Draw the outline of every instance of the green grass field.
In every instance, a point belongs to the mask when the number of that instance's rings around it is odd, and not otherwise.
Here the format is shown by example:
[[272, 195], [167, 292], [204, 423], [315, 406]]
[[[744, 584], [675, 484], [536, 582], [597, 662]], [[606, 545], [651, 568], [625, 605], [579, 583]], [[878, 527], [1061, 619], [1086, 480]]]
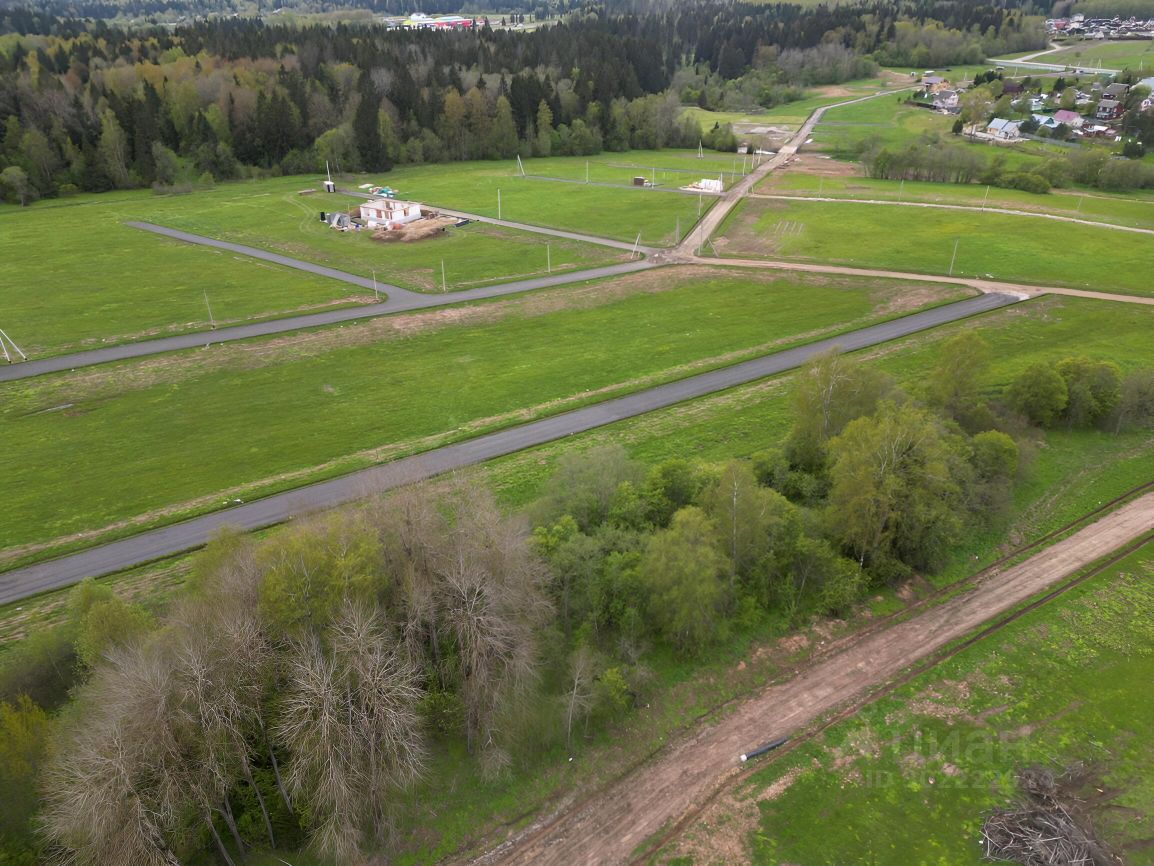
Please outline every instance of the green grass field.
[[643, 177], [654, 185], [657, 190], [673, 190], [702, 178], [722, 178], [727, 189], [750, 168], [748, 159], [736, 154], [704, 150], [700, 159], [696, 150], [671, 150], [657, 151], [634, 151], [622, 153], [605, 153], [582, 159], [567, 157], [539, 158], [524, 162], [525, 172], [538, 178], [552, 178], [583, 182], [587, 177], [591, 184], [603, 183], [632, 185], [635, 177]]
[[[289, 315], [295, 312], [367, 300], [356, 287], [238, 256], [163, 239], [121, 226], [119, 213], [149, 199], [137, 194], [129, 196], [89, 197], [58, 206], [0, 210], [0, 258], [3, 262], [3, 306], [0, 326], [32, 357], [188, 330], [207, 330], [209, 323], [204, 294], [208, 292], [215, 318], [221, 323]], [[187, 206], [196, 198], [181, 198]]]
[[461, 228], [450, 227], [439, 235], [411, 243], [375, 241], [369, 231], [336, 232], [318, 220], [319, 210], [350, 210], [366, 200], [344, 195], [300, 195], [301, 178], [290, 178], [224, 189], [220, 195], [204, 194], [179, 198], [147, 199], [139, 207], [140, 218], [174, 228], [265, 249], [371, 278], [375, 270], [378, 280], [425, 292], [442, 291], [442, 261], [447, 292], [545, 274], [551, 263], [553, 272], [565, 272], [626, 260], [628, 253], [606, 247], [475, 222]]
[[[759, 256], [920, 273], [947, 274], [953, 258], [953, 275], [1142, 295], [1154, 294], [1147, 270], [1152, 238], [1146, 235], [977, 211], [954, 211], [847, 203], [746, 200], [732, 212], [717, 234], [714, 245], [723, 257]], [[1095, 255], [1093, 251], [1109, 249], [1109, 255]]]
[[[1154, 863], [1154, 717], [1149, 713], [1147, 696], [1154, 666], [1154, 546], [1148, 545], [1069, 593], [938, 666], [756, 774], [740, 793], [757, 820], [748, 838], [755, 864], [798, 863], [979, 864], [983, 849], [978, 845], [984, 812], [1015, 804], [1015, 772], [1032, 766], [1058, 770], [1082, 762], [1085, 778], [1072, 787], [1099, 838], [1128, 864]], [[786, 790], [765, 793], [775, 782]]]
[[884, 97], [828, 110], [813, 132], [811, 148], [842, 158], [855, 158], [865, 144], [893, 147], [903, 147], [925, 136], [937, 136], [944, 141], [973, 148], [986, 158], [1001, 157], [1009, 169], [1027, 169], [1036, 165], [1040, 159], [1057, 158], [1070, 151], [1060, 145], [1040, 141], [1024, 140], [1012, 146], [995, 146], [951, 134], [956, 117], [944, 115], [903, 103], [908, 94]]
[[1055, 191], [1049, 194], [1037, 194], [976, 184], [958, 184], [881, 180], [862, 177], [829, 176], [799, 172], [771, 173], [755, 190], [765, 194], [853, 198], [995, 207], [1064, 216], [1133, 227], [1154, 228], [1154, 199], [1143, 193], [1124, 197], [1065, 190]]
[[1071, 43], [1059, 51], [1037, 58], [1038, 62], [1063, 64], [1092, 71], [1100, 67], [1108, 69], [1128, 69], [1136, 73], [1143, 73], [1143, 77], [1154, 74], [1154, 42], [1147, 40], [1109, 42], [1100, 42], [1089, 40]]
[[339, 233], [318, 222], [318, 210], [351, 207], [357, 200], [346, 197], [300, 196], [301, 178], [224, 185], [185, 196], [156, 197], [144, 192], [112, 196], [86, 196], [26, 209], [0, 209], [0, 254], [5, 262], [5, 307], [1, 326], [32, 357], [189, 330], [208, 330], [207, 295], [217, 325], [279, 317], [331, 305], [373, 302], [372, 291], [242, 256], [174, 241], [124, 226], [126, 220], [144, 220], [258, 247], [370, 277], [375, 269], [379, 281], [425, 291], [440, 291], [443, 273], [448, 291], [543, 274], [550, 265], [558, 273], [624, 260], [628, 254], [611, 248], [476, 223], [412, 244], [373, 242], [368, 232]]
[[[398, 190], [399, 197], [491, 217], [498, 217], [498, 190], [501, 194], [501, 217], [507, 220], [579, 232], [632, 242], [640, 231], [642, 244], [659, 245], [671, 242], [678, 219], [684, 233], [697, 217], [697, 197], [659, 189], [623, 188], [557, 182], [544, 187], [545, 182], [522, 177], [515, 161], [502, 162], [469, 162], [422, 166], [403, 166], [383, 175], [357, 178], [353, 185], [368, 181], [380, 181]], [[620, 155], [632, 161], [651, 162], [646, 151], [635, 151]], [[572, 164], [583, 174], [585, 157], [571, 157]], [[535, 159], [523, 162], [527, 174], [536, 174]]]
[[586, 286], [565, 287], [499, 303], [376, 320], [349, 327], [81, 371], [0, 386], [0, 419], [6, 434], [0, 469], [8, 480], [0, 509], [0, 543], [10, 557], [34, 551], [16, 549], [137, 518], [163, 523], [189, 511], [216, 509], [226, 497], [252, 498], [256, 489], [281, 489], [466, 436], [863, 325], [917, 306], [968, 294], [954, 287], [925, 287], [914, 303], [903, 298], [910, 285], [847, 280], [777, 278], [773, 275], [664, 270]]

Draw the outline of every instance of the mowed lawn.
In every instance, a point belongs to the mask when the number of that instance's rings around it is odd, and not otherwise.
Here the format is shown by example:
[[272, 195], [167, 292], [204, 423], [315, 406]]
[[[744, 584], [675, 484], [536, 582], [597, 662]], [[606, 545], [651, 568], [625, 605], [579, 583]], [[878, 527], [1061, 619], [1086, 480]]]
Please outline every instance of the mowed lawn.
[[756, 864], [798, 863], [977, 864], [984, 862], [980, 843], [983, 818], [988, 811], [1017, 805], [1016, 772], [1037, 766], [1060, 774], [1066, 767], [1083, 767], [1080, 777], [1065, 793], [1066, 802], [1076, 797], [1097, 838], [1131, 864], [1150, 863], [1154, 824], [1154, 716], [1149, 711], [1149, 687], [1154, 671], [1154, 545], [1147, 545], [1070, 593], [1025, 616], [825, 732], [790, 755], [767, 766], [742, 787], [741, 795], [757, 799], [757, 826], [746, 836]]
[[345, 330], [346, 345], [337, 329], [315, 335], [327, 349], [318, 352], [302, 337], [215, 349], [230, 360], [222, 366], [202, 351], [0, 386], [0, 417], [5, 443], [0, 459], [7, 494], [0, 501], [0, 549], [56, 538], [207, 496], [201, 510], [218, 506], [220, 492], [328, 464], [329, 475], [372, 462], [366, 449], [418, 450], [424, 436], [458, 437], [696, 372], [859, 326], [919, 305], [963, 297], [969, 290], [871, 281], [792, 278], [695, 270], [663, 270], [596, 285], [552, 290], [512, 301], [372, 323]]
[[[364, 292], [356, 287], [232, 254], [180, 243], [124, 227], [120, 221], [146, 198], [144, 193], [54, 202], [26, 209], [0, 207], [0, 326], [31, 357], [190, 330], [207, 330], [210, 325], [205, 293], [218, 324], [282, 316], [324, 307], [365, 301]], [[196, 199], [191, 196], [182, 198], [187, 206]]]
[[[1154, 295], [1149, 269], [1154, 241], [1149, 235], [978, 211], [956, 211], [836, 202], [790, 202], [761, 199], [743, 201], [722, 226], [714, 242], [720, 254], [733, 257], [759, 256], [929, 274], [947, 274], [953, 259], [952, 275], [1141, 295]], [[1095, 254], [1108, 249], [1109, 255]]]
[[813, 196], [952, 204], [978, 207], [985, 206], [1050, 214], [1133, 227], [1154, 228], [1154, 198], [1142, 192], [1127, 196], [1116, 196], [1096, 192], [1084, 193], [1068, 190], [1056, 190], [1048, 194], [1038, 194], [977, 184], [956, 184], [887, 180], [863, 177], [826, 176], [814, 173], [786, 172], [770, 174], [757, 188], [757, 194]]
[[594, 267], [629, 259], [627, 251], [476, 222], [459, 228], [453, 227], [428, 238], [412, 242], [376, 241], [369, 230], [338, 232], [319, 220], [319, 213], [354, 210], [366, 199], [338, 194], [300, 194], [307, 187], [299, 177], [230, 187], [218, 193], [148, 200], [140, 204], [137, 218], [170, 227], [264, 249], [349, 272], [422, 292], [455, 291], [493, 283]]

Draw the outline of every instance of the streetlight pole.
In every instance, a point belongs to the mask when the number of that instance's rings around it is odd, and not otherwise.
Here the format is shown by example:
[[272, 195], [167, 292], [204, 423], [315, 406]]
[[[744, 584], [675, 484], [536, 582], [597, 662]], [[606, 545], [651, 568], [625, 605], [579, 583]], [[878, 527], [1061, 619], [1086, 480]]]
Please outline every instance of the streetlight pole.
[[960, 241], [960, 237], [955, 240], [955, 244], [953, 249], [953, 253], [951, 259], [948, 275], [952, 276], [956, 259], [956, 255], [958, 247]]
[[211, 307], [206, 290], [204, 292], [204, 297], [210, 320], [211, 329], [215, 330], [216, 326]]

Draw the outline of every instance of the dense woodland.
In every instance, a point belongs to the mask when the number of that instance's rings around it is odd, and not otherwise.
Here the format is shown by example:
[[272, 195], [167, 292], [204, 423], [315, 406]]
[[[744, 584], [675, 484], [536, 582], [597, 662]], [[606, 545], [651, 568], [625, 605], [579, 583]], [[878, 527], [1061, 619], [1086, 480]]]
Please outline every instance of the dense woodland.
[[646, 468], [614, 446], [567, 454], [526, 514], [507, 515], [477, 483], [459, 479], [405, 491], [284, 528], [263, 542], [228, 533], [201, 554], [185, 588], [163, 609], [145, 609], [90, 581], [74, 589], [65, 622], [31, 635], [0, 658], [0, 861], [159, 864], [194, 861], [240, 863], [253, 849], [311, 847], [334, 862], [351, 863], [407, 844], [401, 828], [421, 821], [421, 803], [457, 781], [428, 773], [433, 751], [460, 751], [476, 773], [489, 780], [564, 759], [655, 696], [653, 658], [697, 659], [732, 639], [780, 633], [820, 615], [846, 615], [863, 595], [940, 567], [970, 534], [998, 524], [1047, 427], [1120, 429], [1154, 428], [1154, 370], [1121, 375], [1114, 364], [1076, 356], [1026, 369], [999, 394], [984, 387], [989, 346], [972, 330], [946, 341], [919, 391], [906, 393], [883, 374], [835, 352], [818, 357], [795, 377], [792, 430], [778, 449], [718, 465], [674, 459]]
[[[827, 7], [699, 4], [678, 4], [641, 15], [588, 7], [555, 25], [529, 32], [483, 28], [476, 32], [392, 32], [373, 24], [285, 26], [252, 19], [204, 20], [177, 28], [128, 29], [19, 9], [0, 13], [0, 71], [0, 183], [8, 200], [151, 185], [163, 188], [235, 177], [256, 171], [313, 172], [327, 161], [343, 170], [386, 170], [393, 164], [698, 145], [701, 130], [678, 117], [684, 101], [712, 109], [750, 109], [800, 98], [806, 85], [836, 83], [877, 71], [870, 57], [918, 65], [980, 58], [985, 52], [1039, 47], [1044, 43], [1038, 20], [1008, 6], [886, 3]], [[726, 128], [705, 135], [706, 146], [732, 150], [737, 143]]]

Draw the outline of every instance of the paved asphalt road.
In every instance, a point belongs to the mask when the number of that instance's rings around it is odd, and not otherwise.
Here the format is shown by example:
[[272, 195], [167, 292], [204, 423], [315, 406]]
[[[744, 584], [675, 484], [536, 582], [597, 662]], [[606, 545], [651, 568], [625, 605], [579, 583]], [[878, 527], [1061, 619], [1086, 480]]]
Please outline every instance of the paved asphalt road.
[[795, 368], [813, 356], [836, 345], [851, 352], [1017, 302], [1016, 296], [986, 294], [667, 384], [633, 394], [469, 440], [162, 528], [61, 558], [0, 574], [0, 605], [34, 594], [70, 585], [86, 577], [107, 574], [203, 545], [223, 525], [252, 529], [272, 525], [298, 515], [411, 483], [709, 394]]
[[[634, 272], [656, 266], [650, 261], [634, 261], [625, 263], [443, 294], [421, 294], [383, 283], [376, 284], [388, 296], [385, 302], [207, 331], [202, 331], [24, 362], [0, 367], [0, 382], [11, 381], [48, 373], [179, 350], [202, 347], [208, 344], [241, 340], [414, 310], [432, 308]], [[226, 250], [338, 280], [372, 291], [373, 280], [246, 246], [217, 240], [147, 223], [129, 222], [129, 226], [187, 242]]]

